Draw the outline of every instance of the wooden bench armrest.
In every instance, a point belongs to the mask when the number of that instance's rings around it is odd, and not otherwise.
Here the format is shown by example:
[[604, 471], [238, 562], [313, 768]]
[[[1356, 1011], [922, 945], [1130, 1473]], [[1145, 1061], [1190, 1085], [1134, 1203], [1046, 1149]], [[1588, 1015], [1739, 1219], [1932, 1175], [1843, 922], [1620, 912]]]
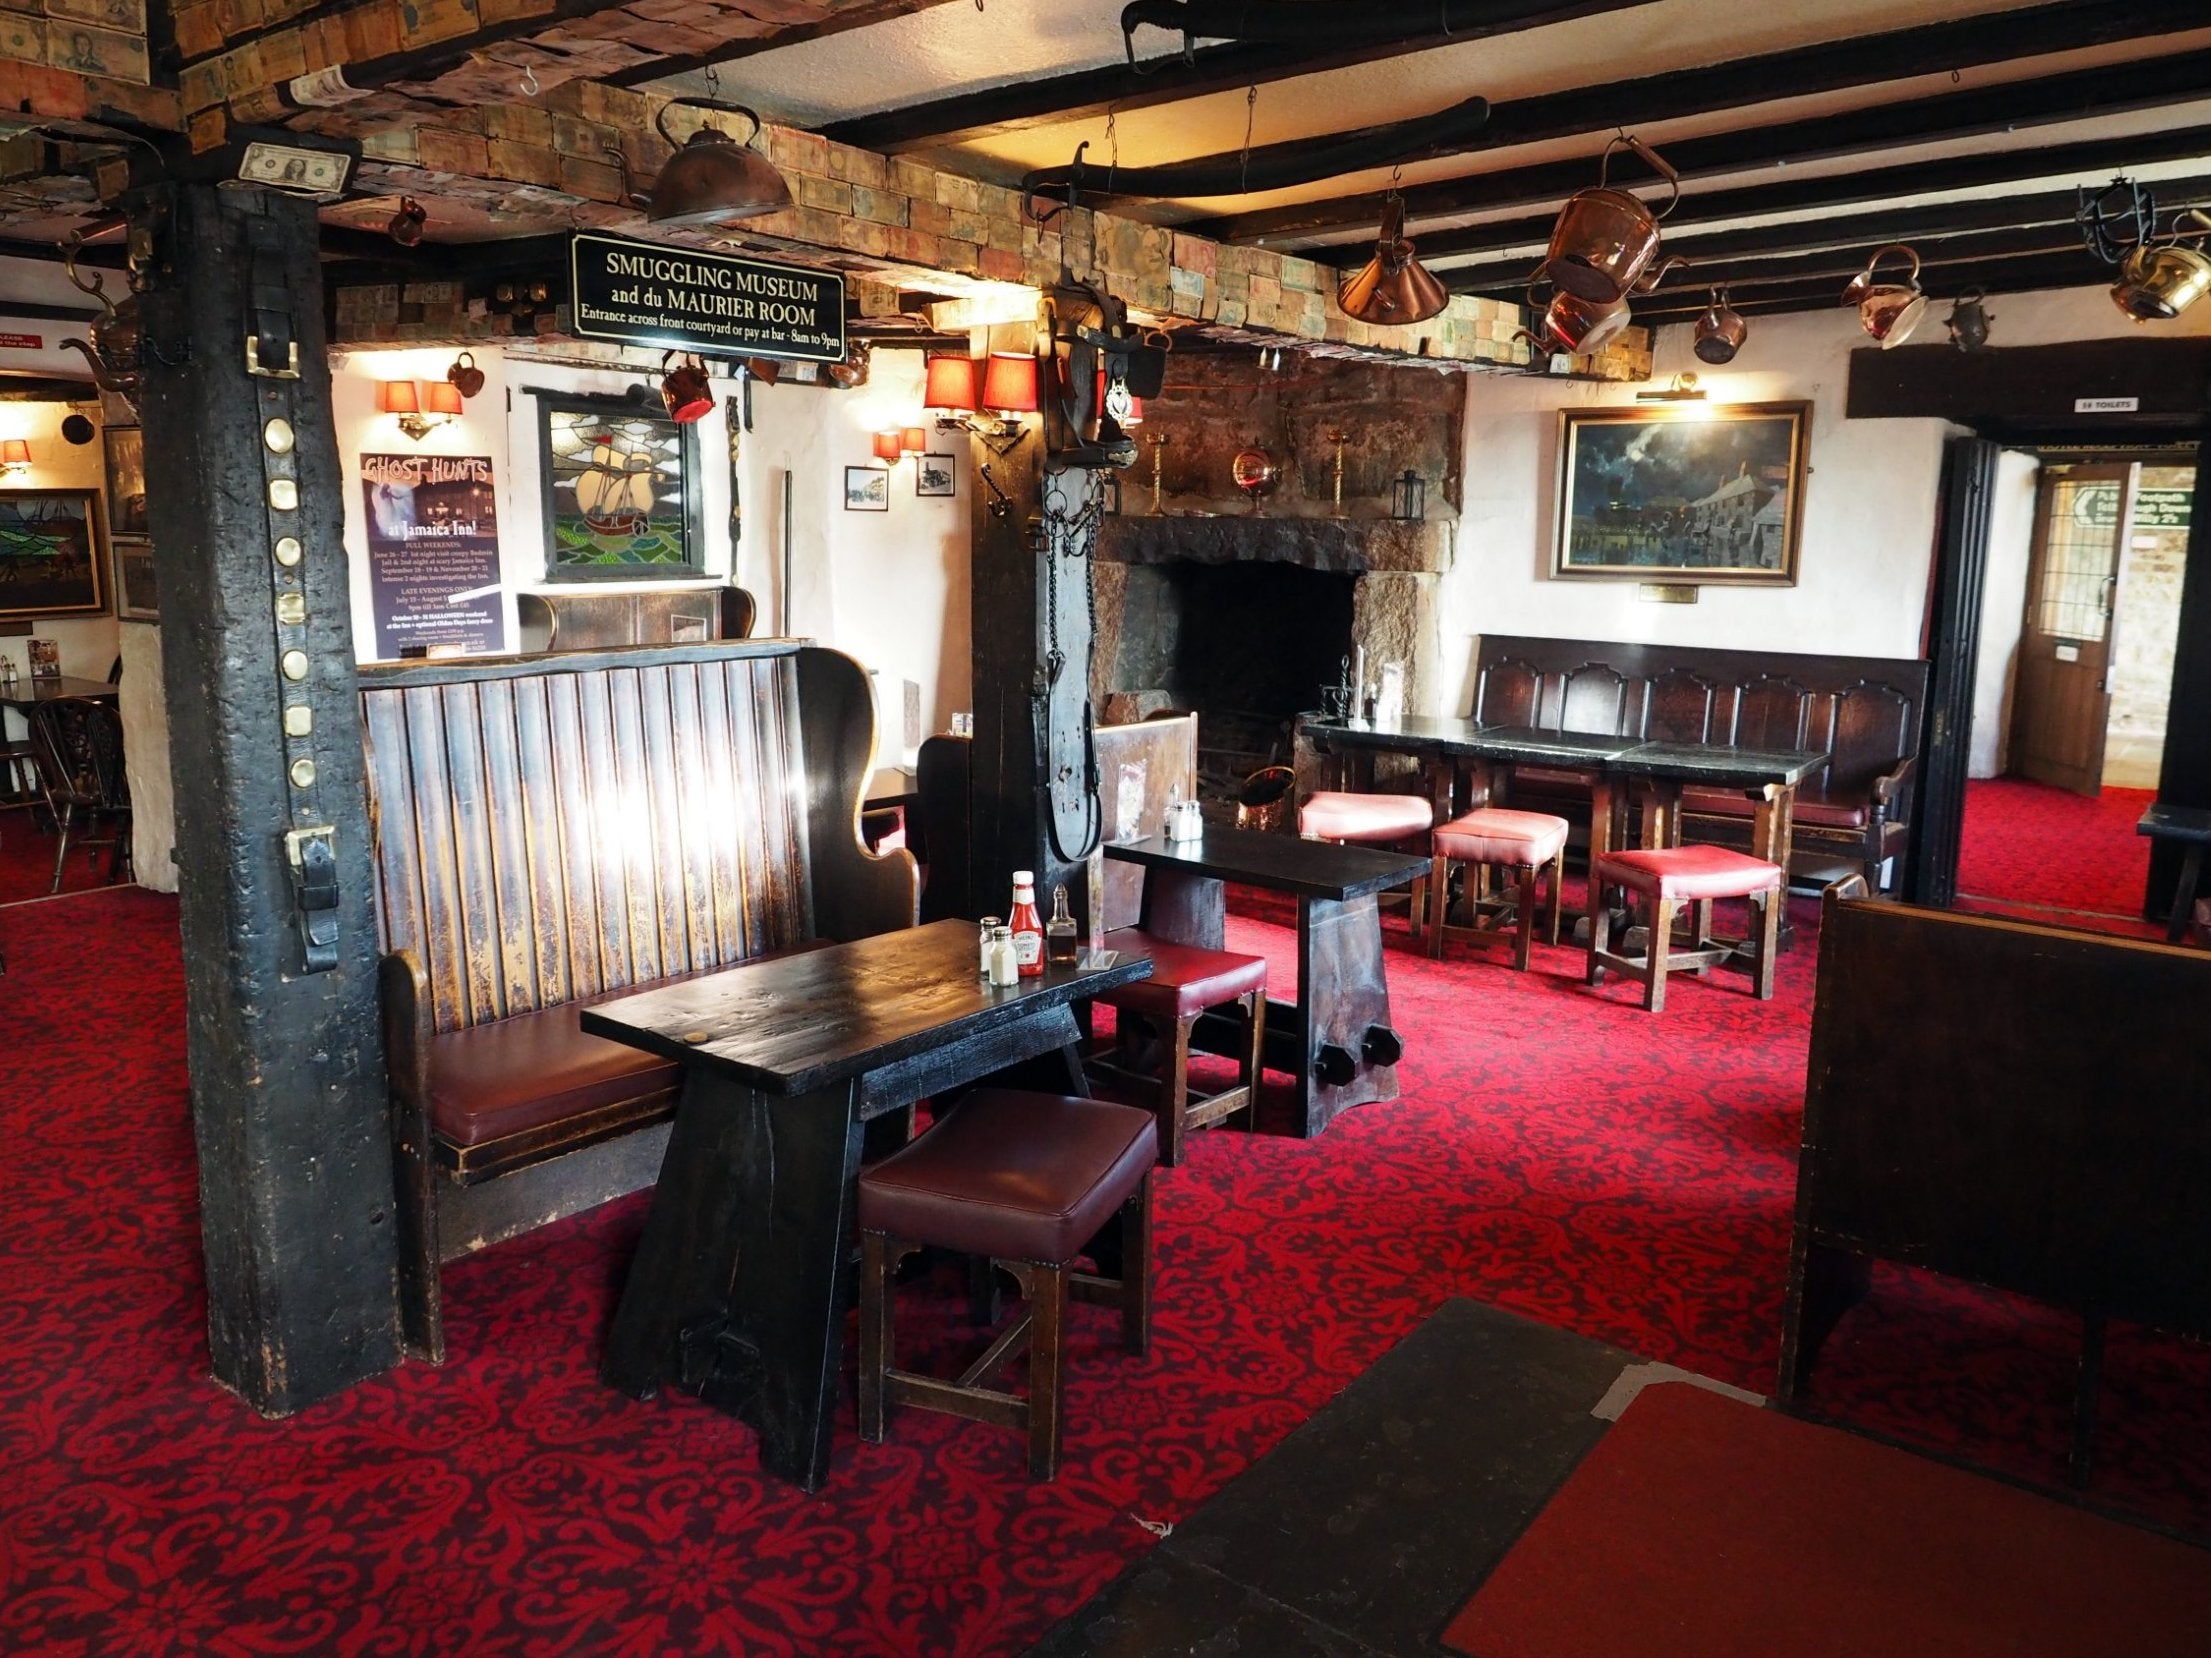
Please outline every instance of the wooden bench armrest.
[[1883, 808], [1893, 807], [1900, 798], [1916, 771], [1917, 755], [1907, 755], [1899, 759], [1891, 771], [1874, 779], [1870, 787], [1873, 802]]
[[808, 869], [815, 933], [842, 943], [916, 925], [919, 905], [918, 863], [906, 849], [871, 853], [861, 835], [860, 818], [875, 751], [875, 705], [867, 673], [856, 660], [840, 652], [811, 646], [799, 650], [796, 675], [808, 796]]

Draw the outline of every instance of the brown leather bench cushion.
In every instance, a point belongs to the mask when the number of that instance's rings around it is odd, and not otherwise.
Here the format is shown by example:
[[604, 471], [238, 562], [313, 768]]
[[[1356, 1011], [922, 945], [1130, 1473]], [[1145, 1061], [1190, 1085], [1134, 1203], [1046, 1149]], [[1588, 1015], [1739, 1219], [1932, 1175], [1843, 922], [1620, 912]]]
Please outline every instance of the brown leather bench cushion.
[[907, 1147], [865, 1171], [858, 1182], [858, 1225], [865, 1230], [965, 1253], [1050, 1264], [1069, 1262], [1139, 1185], [1156, 1160], [1156, 1126], [1150, 1111], [1094, 1100], [983, 1088]]
[[[427, 1056], [430, 1124], [438, 1140], [465, 1149], [483, 1146], [681, 1086], [681, 1066], [635, 1048], [582, 1032], [576, 1010], [700, 975], [694, 972], [632, 986], [434, 1037]], [[823, 947], [819, 940], [750, 959], [758, 960]]]
[[[1870, 806], [1866, 801], [1830, 800], [1800, 789], [1793, 808], [1793, 819], [1796, 824], [1839, 829], [1863, 829], [1870, 819]], [[1749, 819], [1755, 814], [1756, 804], [1740, 792], [1693, 787], [1682, 790], [1681, 801], [1684, 811], [1698, 814]]]

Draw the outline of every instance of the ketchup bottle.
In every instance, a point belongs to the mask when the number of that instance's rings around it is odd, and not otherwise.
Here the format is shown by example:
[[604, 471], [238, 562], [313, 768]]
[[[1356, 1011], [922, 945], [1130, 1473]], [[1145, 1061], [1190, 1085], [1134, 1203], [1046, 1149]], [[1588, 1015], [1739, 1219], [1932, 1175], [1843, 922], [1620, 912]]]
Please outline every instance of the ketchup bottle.
[[1009, 920], [1015, 950], [1019, 977], [1040, 977], [1044, 971], [1044, 931], [1035, 900], [1033, 871], [1017, 870], [1014, 874], [1013, 906]]

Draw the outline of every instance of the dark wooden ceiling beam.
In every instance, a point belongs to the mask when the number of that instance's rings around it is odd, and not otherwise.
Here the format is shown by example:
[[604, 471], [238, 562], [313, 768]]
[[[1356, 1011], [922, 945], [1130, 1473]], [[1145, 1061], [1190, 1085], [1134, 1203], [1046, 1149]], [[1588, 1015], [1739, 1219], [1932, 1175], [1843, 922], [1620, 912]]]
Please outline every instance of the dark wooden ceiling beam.
[[[1971, 287], [1992, 295], [2048, 288], [2109, 287], [2113, 273], [2085, 251], [1965, 263], [1932, 271], [1922, 285], [1933, 302], [1945, 304]], [[1746, 316], [1828, 308], [1841, 312], [1840, 284], [1825, 278], [1770, 286], [1734, 300], [1734, 308]], [[1658, 295], [1634, 305], [1636, 324], [1659, 326], [1694, 321], [1705, 309], [1703, 300], [1683, 295], [1666, 304], [1655, 303]]]
[[[1888, 243], [1875, 243], [1821, 250], [1801, 257], [1749, 259], [1678, 274], [1645, 299], [1646, 304], [1701, 308], [1712, 286], [1726, 287], [1734, 299], [1746, 298], [1763, 288], [1798, 282], [1831, 282], [1836, 293]], [[2067, 255], [2084, 250], [2068, 226], [2044, 226], [1963, 235], [1916, 245], [1924, 276], [1956, 266], [2022, 258]], [[1909, 266], [1894, 257], [1882, 264], [1883, 277], [1900, 279]]]
[[[2083, 182], [2100, 182], [2110, 174], [2161, 162], [2211, 158], [2211, 126], [2195, 126], [2125, 138], [1981, 154], [1760, 185], [1686, 193], [1679, 208], [1665, 222], [1670, 236], [1689, 226], [1826, 207], [1838, 207], [2071, 174]], [[1547, 242], [1556, 214], [1555, 206], [1537, 214], [1456, 229], [1414, 232], [1421, 257], [1429, 263], [1458, 254]], [[1349, 266], [1363, 264], [1371, 255], [1371, 244], [1365, 240], [1314, 251], [1312, 257]], [[2153, 193], [2166, 188], [2152, 182]]]
[[[1981, 231], [2057, 227], [2071, 234], [2077, 197], [2069, 191], [2008, 198], [1971, 199], [1910, 208], [1666, 237], [1660, 257], [1686, 257], [1694, 267], [1718, 266], [1753, 254], [1803, 253]], [[1502, 292], [1526, 287], [1538, 262], [1519, 257], [1439, 270], [1436, 274], [1455, 290]], [[2211, 203], [2211, 175], [2167, 181], [2158, 194], [2162, 203], [2173, 208]]]
[[[2149, 109], [2211, 97], [2211, 50], [2197, 50], [2045, 76], [1664, 143], [1663, 154], [1685, 179], [1775, 169], [1803, 161], [1852, 155]], [[1476, 211], [1527, 202], [1558, 199], [1596, 181], [1594, 155], [1406, 187], [1402, 192], [1410, 219]], [[1217, 240], [1294, 245], [1298, 238], [1377, 221], [1384, 193], [1363, 193], [1204, 220], [1179, 227]], [[1511, 104], [1493, 106], [1491, 132]], [[1637, 118], [1623, 107], [1618, 119], [1634, 126]]]
[[[1896, 80], [1904, 62], [1914, 74], [1974, 67], [2172, 32], [2171, 7], [2156, 0], [2063, 0], [2009, 16], [1999, 30], [1982, 17], [1924, 26], [1596, 86], [1573, 88], [1492, 105], [1488, 122], [1459, 152], [1471, 154], [1621, 127], [1631, 130], [1641, 125]], [[1247, 160], [1254, 170], [1311, 148], [1311, 139], [1255, 147]], [[1241, 152], [1226, 152], [1179, 164], [1194, 168], [1235, 166]]]
[[1477, 38], [1491, 38], [1573, 19], [1650, 4], [1652, 0], [1558, 0], [1497, 21], [1479, 30], [1446, 36], [1433, 31], [1317, 52], [1309, 47], [1283, 44], [1211, 46], [1192, 53], [1032, 79], [830, 124], [821, 130], [830, 139], [887, 155], [948, 146], [1034, 127], [1124, 112], [1351, 66]]

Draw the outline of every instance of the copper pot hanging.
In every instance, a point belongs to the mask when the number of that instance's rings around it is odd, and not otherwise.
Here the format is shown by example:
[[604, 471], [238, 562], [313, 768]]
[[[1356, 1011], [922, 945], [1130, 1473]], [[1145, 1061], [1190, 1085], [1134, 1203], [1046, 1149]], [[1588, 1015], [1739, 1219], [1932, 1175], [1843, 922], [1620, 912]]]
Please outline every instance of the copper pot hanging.
[[2136, 323], [2175, 319], [2211, 289], [2211, 259], [2197, 246], [2183, 246], [2178, 238], [2179, 226], [2191, 219], [2205, 230], [2211, 232], [2211, 217], [2194, 210], [2175, 221], [2174, 236], [2162, 244], [2145, 242], [2128, 253], [2120, 266], [2120, 278], [2110, 291], [2116, 305]]
[[1385, 199], [1376, 250], [1366, 265], [1339, 285], [1337, 298], [1340, 309], [1352, 319], [1379, 325], [1406, 325], [1425, 321], [1443, 312], [1450, 298], [1442, 283], [1417, 262], [1414, 243], [1403, 236], [1405, 211], [1402, 198], [1393, 193]]
[[1724, 286], [1712, 289], [1710, 305], [1695, 323], [1693, 351], [1701, 361], [1717, 366], [1731, 362], [1747, 339], [1748, 322], [1734, 310]]
[[[1541, 273], [1559, 288], [1589, 302], [1606, 303], [1622, 299], [1633, 290], [1659, 250], [1659, 222], [1678, 203], [1680, 190], [1677, 171], [1637, 138], [1623, 135], [1609, 142], [1600, 165], [1600, 185], [1576, 193], [1561, 208]], [[1672, 192], [1664, 208], [1654, 212], [1637, 197], [1606, 183], [1611, 153], [1623, 147], [1631, 150], [1664, 178]]]
[[[1915, 251], [1905, 244], [1889, 244], [1875, 251], [1866, 268], [1847, 284], [1841, 299], [1845, 306], [1856, 306], [1864, 331], [1887, 350], [1903, 343], [1915, 329], [1926, 308], [1926, 297], [1919, 284], [1920, 260]], [[1894, 253], [1909, 261], [1909, 269], [1902, 283], [1882, 282], [1878, 274], [1881, 263]]]
[[650, 190], [647, 217], [650, 223], [673, 226], [714, 226], [779, 211], [792, 205], [790, 190], [775, 166], [750, 143], [762, 131], [759, 115], [744, 106], [709, 98], [677, 98], [661, 106], [655, 124], [668, 143], [676, 143], [665, 122], [668, 111], [676, 107], [742, 115], [752, 122], [753, 132], [743, 144], [710, 123], [702, 122], [661, 169]]

